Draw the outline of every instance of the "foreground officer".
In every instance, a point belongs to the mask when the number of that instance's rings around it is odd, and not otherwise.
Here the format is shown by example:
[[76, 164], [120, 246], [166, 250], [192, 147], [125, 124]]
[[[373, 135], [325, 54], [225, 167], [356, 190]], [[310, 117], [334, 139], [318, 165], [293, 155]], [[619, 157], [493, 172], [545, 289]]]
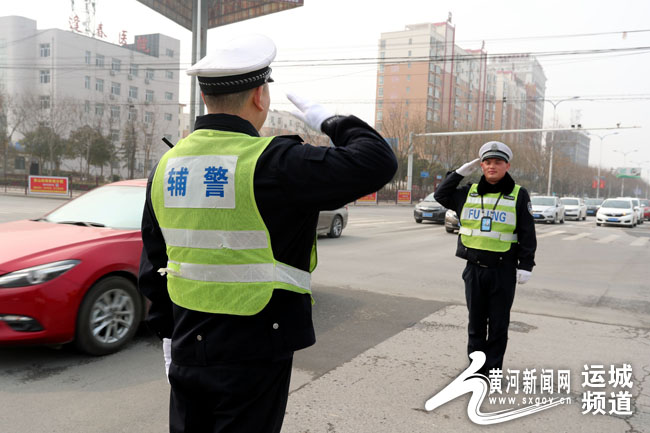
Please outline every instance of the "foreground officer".
[[335, 147], [316, 147], [302, 143], [299, 136], [259, 137], [269, 109], [270, 64], [277, 53], [273, 41], [261, 35], [252, 35], [231, 40], [187, 70], [188, 75], [196, 75], [209, 113], [196, 119], [195, 131], [165, 154], [149, 178], [142, 224], [143, 249], [140, 270], [139, 289], [151, 302], [147, 322], [162, 340], [171, 388], [170, 407], [170, 432], [278, 432], [281, 428], [288, 396], [293, 352], [316, 343], [311, 315], [310, 273], [316, 265], [315, 244], [318, 211], [338, 208], [378, 189], [392, 179], [398, 165], [390, 147], [376, 131], [355, 116], [334, 116], [322, 106], [291, 96], [308, 125], [330, 136]]
[[[536, 249], [536, 236], [529, 195], [524, 188], [516, 184], [508, 172], [512, 151], [504, 143], [494, 141], [484, 144], [479, 151], [480, 158], [465, 164], [454, 172], [450, 172], [434, 194], [435, 199], [444, 206], [457, 212], [461, 225], [456, 255], [468, 261], [462, 276], [465, 283], [466, 300], [469, 312], [468, 339], [468, 353], [481, 350], [486, 356], [486, 363], [479, 372], [487, 376], [490, 369], [495, 368], [501, 369], [506, 348], [510, 311], [514, 298], [516, 283], [523, 284], [530, 278]], [[480, 166], [484, 172], [479, 183], [457, 188], [463, 178]]]

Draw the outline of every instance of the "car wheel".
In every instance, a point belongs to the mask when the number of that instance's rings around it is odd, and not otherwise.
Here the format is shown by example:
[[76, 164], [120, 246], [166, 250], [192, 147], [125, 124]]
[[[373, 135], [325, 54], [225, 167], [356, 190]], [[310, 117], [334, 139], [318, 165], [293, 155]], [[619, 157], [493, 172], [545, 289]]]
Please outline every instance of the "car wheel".
[[601, 223], [597, 223], [596, 222], [597, 226], [601, 226]]
[[416, 218], [415, 221], [417, 223], [422, 223], [422, 219], [420, 219]]
[[556, 213], [554, 216], [554, 218], [552, 222], [551, 220], [551, 224], [556, 224], [558, 221], [558, 217]]
[[89, 289], [82, 302], [77, 318], [75, 344], [79, 350], [92, 355], [104, 355], [116, 352], [130, 340], [136, 332], [141, 320], [142, 312], [142, 299], [137, 291], [135, 284], [123, 277], [113, 276], [101, 280]]
[[332, 238], [336, 238], [340, 237], [343, 229], [343, 221], [340, 215], [336, 215], [333, 219], [331, 225], [329, 233], [328, 232], [328, 237]]
[[445, 227], [446, 232], [449, 233], [454, 233], [455, 230], [453, 228]]

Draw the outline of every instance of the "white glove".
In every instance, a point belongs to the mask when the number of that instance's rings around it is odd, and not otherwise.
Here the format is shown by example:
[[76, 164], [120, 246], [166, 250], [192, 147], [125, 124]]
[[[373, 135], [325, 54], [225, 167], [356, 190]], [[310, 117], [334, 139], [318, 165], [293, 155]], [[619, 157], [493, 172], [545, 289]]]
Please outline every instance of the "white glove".
[[288, 99], [301, 111], [291, 111], [293, 115], [304, 122], [309, 126], [317, 131], [321, 132], [321, 126], [324, 121], [335, 115], [323, 106], [303, 98], [292, 93], [287, 93]]
[[[162, 342], [163, 344], [163, 351], [165, 366], [166, 376], [168, 379], [170, 365], [171, 363], [171, 339], [167, 338], [163, 338]], [[169, 378], [168, 381], [169, 383]]]
[[466, 176], [470, 174], [479, 167], [481, 162], [479, 158], [476, 159], [470, 162], [464, 164], [459, 168], [455, 170], [458, 174], [462, 176]]
[[520, 284], [525, 284], [530, 278], [532, 273], [529, 271], [524, 270], [520, 269], [517, 269], [517, 282]]

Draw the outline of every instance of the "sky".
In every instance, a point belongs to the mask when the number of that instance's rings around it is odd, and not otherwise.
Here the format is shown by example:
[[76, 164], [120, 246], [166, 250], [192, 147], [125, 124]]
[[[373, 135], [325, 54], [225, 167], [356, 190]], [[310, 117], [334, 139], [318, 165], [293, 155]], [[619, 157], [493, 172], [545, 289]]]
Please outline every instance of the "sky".
[[[621, 130], [603, 140], [601, 159], [599, 139], [592, 139], [589, 164], [606, 168], [624, 166], [643, 167], [643, 177], [650, 182], [650, 24], [650, 2], [646, 0], [547, 0], [543, 1], [499, 0], [430, 1], [412, 0], [304, 0], [303, 7], [209, 30], [207, 50], [232, 36], [252, 32], [265, 34], [274, 40], [278, 48], [273, 75], [275, 83], [271, 85], [272, 109], [289, 110], [293, 108], [283, 93], [291, 91], [325, 105], [334, 112], [356, 115], [373, 125], [377, 64], [323, 66], [324, 61], [335, 59], [377, 58], [380, 33], [404, 30], [407, 24], [446, 21], [450, 12], [456, 31], [456, 44], [465, 49], [479, 49], [484, 40], [487, 54], [531, 52], [530, 53], [647, 47], [633, 52], [552, 56], [541, 56], [539, 60], [546, 74], [546, 99], [554, 102], [576, 96], [580, 98], [559, 103], [556, 110], [560, 127], [575, 122], [577, 114], [583, 127], [638, 126], [642, 128]], [[130, 43], [137, 34], [162, 33], [181, 40], [181, 71], [191, 65], [191, 33], [185, 29], [134, 0], [96, 0], [96, 24], [101, 22], [110, 42], [118, 43], [118, 34], [125, 29]], [[83, 0], [0, 0], [0, 15], [19, 15], [36, 20], [39, 29], [56, 28], [68, 30], [73, 10], [81, 16], [83, 12]], [[189, 103], [189, 82], [181, 72], [180, 103]], [[545, 103], [544, 126], [552, 126], [553, 107], [551, 103]], [[603, 136], [609, 131], [593, 131]]]

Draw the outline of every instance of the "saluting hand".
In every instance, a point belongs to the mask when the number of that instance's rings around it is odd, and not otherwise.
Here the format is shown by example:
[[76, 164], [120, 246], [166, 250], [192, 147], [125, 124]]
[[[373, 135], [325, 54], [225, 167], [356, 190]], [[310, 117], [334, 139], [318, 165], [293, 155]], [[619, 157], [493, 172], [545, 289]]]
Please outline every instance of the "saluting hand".
[[470, 174], [480, 166], [480, 158], [478, 158], [474, 160], [464, 164], [459, 168], [455, 170], [459, 175], [463, 176], [467, 176]]
[[293, 110], [291, 114], [304, 122], [312, 128], [322, 133], [321, 126], [324, 121], [335, 115], [322, 105], [321, 105], [289, 92], [286, 97], [301, 111]]

